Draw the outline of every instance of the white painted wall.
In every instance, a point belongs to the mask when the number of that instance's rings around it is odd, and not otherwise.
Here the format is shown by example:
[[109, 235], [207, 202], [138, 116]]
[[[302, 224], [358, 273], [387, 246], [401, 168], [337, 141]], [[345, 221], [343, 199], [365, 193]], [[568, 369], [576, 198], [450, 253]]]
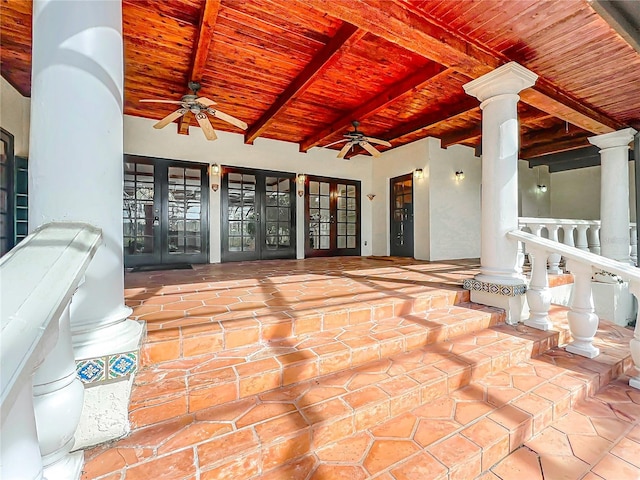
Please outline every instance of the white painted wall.
[[[430, 211], [430, 249], [429, 260], [434, 261], [450, 259], [473, 258], [480, 258], [481, 206], [481, 160], [475, 156], [473, 148], [457, 145], [442, 150], [439, 139], [429, 138], [428, 145], [430, 195], [429, 199]], [[455, 171], [464, 171], [464, 179], [460, 180], [455, 177]]]
[[[337, 159], [335, 150], [315, 148], [306, 154], [299, 152], [298, 144], [259, 138], [251, 145], [244, 144], [243, 135], [218, 131], [218, 140], [212, 142], [206, 140], [198, 127], [191, 127], [189, 136], [177, 134], [175, 125], [170, 125], [158, 131], [152, 127], [156, 121], [125, 115], [124, 122], [124, 153], [171, 159], [250, 168], [316, 175], [357, 180], [361, 180], [361, 255], [372, 255], [372, 222], [371, 203], [365, 195], [372, 191], [372, 157], [359, 155], [349, 160]], [[210, 193], [210, 211], [211, 239], [210, 260], [215, 263], [221, 260], [220, 232], [221, 220], [220, 191]], [[302, 258], [304, 249], [303, 200], [298, 197], [297, 206], [297, 240], [298, 258]]]
[[[550, 218], [551, 202], [550, 173], [547, 166], [540, 166], [529, 168], [527, 161], [519, 160], [518, 165], [519, 187], [519, 202], [518, 215], [522, 217]], [[538, 184], [547, 186], [547, 192], [542, 192], [537, 188]]]
[[377, 194], [371, 203], [372, 215], [375, 220], [372, 225], [372, 254], [380, 256], [390, 255], [390, 179], [410, 173], [419, 168], [424, 170], [424, 178], [420, 180], [414, 178], [414, 257], [421, 259], [429, 259], [429, 185], [427, 165], [427, 159], [428, 153], [426, 140], [421, 140], [385, 152], [380, 158], [373, 160], [372, 168], [373, 186], [371, 192], [362, 192]]
[[29, 135], [30, 113], [30, 100], [24, 97], [7, 82], [4, 78], [0, 77], [0, 126], [14, 136], [14, 155], [27, 157], [29, 152]]
[[[561, 172], [551, 173], [551, 217], [560, 218], [596, 220], [600, 220], [600, 196], [601, 166], [596, 166]], [[635, 162], [629, 162], [629, 204], [630, 220], [635, 221], [636, 210], [635, 205]]]

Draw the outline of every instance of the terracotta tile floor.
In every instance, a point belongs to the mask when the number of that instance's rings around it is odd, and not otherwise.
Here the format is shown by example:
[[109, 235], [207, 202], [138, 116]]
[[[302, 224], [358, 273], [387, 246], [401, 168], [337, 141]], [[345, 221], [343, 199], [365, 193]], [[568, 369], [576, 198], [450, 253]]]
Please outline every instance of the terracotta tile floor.
[[[475, 274], [473, 263], [432, 264], [402, 259], [387, 260], [346, 258], [198, 266], [196, 270], [127, 274], [127, 301], [149, 326], [145, 369], [138, 374], [131, 404], [132, 433], [124, 439], [87, 451], [84, 479], [314, 479], [473, 479], [485, 472], [481, 479], [639, 479], [636, 449], [640, 438], [640, 394], [616, 378], [631, 365], [627, 353], [630, 331], [601, 322], [597, 340], [603, 354], [592, 360], [570, 355], [556, 345], [568, 341], [564, 309], [553, 309], [557, 330], [546, 332], [498, 324], [503, 318], [497, 311], [468, 304], [468, 294], [458, 289], [462, 279]], [[210, 305], [219, 310], [204, 312]]]

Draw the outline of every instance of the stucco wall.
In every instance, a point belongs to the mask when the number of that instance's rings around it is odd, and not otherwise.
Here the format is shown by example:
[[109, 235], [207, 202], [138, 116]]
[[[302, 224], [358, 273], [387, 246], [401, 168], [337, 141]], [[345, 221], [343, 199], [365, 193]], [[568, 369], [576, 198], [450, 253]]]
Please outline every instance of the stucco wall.
[[[518, 164], [519, 186], [519, 206], [518, 211], [520, 217], [528, 217], [549, 218], [551, 215], [551, 200], [550, 175], [547, 166], [538, 166], [530, 169], [527, 161], [520, 160]], [[542, 192], [536, 186], [543, 185], [547, 186], [547, 192]]]
[[[440, 148], [440, 141], [431, 137], [428, 141], [428, 155], [430, 194], [429, 198], [430, 210], [430, 252], [429, 259], [433, 261], [449, 259], [476, 258], [480, 256], [481, 211], [481, 160], [475, 156], [472, 148], [457, 145], [444, 149]], [[455, 177], [455, 171], [464, 171], [464, 179], [460, 180]]]
[[371, 201], [372, 215], [375, 220], [372, 225], [373, 230], [372, 239], [373, 246], [372, 255], [389, 255], [390, 245], [389, 221], [390, 217], [390, 179], [413, 172], [415, 169], [422, 168], [424, 172], [424, 179], [414, 179], [414, 256], [419, 259], [429, 259], [429, 186], [427, 162], [427, 140], [421, 140], [385, 152], [380, 158], [373, 160], [372, 176], [373, 180], [373, 188], [371, 193], [375, 193], [376, 197]]
[[14, 155], [27, 157], [29, 152], [29, 129], [30, 107], [30, 100], [24, 97], [7, 82], [4, 78], [0, 77], [0, 126], [14, 136]]
[[[601, 166], [595, 166], [551, 174], [551, 216], [558, 218], [585, 219], [600, 219], [600, 190]], [[630, 220], [635, 222], [635, 162], [629, 162], [629, 204]]]
[[[338, 159], [334, 150], [315, 148], [306, 154], [300, 152], [297, 144], [258, 138], [252, 146], [244, 144], [243, 135], [217, 131], [218, 139], [212, 142], [206, 140], [198, 127], [191, 127], [189, 136], [177, 134], [175, 125], [171, 125], [159, 130], [152, 128], [155, 121], [131, 116], [124, 116], [124, 153], [180, 160], [270, 170], [361, 180], [361, 255], [371, 255], [372, 249], [371, 203], [365, 195], [372, 191], [372, 157], [359, 155], [349, 160]], [[210, 261], [220, 262], [220, 228], [221, 224], [220, 197], [221, 191], [210, 192], [211, 230], [211, 242]], [[297, 197], [297, 240], [298, 258], [302, 258], [304, 248], [303, 201], [302, 197]]]

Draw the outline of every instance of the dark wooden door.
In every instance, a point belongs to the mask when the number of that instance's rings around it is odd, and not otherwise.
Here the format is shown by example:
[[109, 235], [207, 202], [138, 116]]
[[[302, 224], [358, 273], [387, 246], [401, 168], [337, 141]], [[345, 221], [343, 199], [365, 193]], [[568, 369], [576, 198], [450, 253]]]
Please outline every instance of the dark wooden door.
[[413, 257], [414, 253], [413, 215], [413, 176], [410, 174], [390, 179], [390, 197], [391, 201], [390, 210], [391, 214], [390, 223], [390, 253], [392, 256]]
[[309, 176], [305, 188], [305, 257], [322, 256], [361, 255], [360, 238], [360, 182], [356, 181]]
[[124, 164], [123, 230], [124, 236], [124, 258], [126, 267], [187, 263], [208, 263], [208, 229], [208, 188], [207, 165], [203, 164], [127, 155]]
[[258, 171], [235, 168], [224, 168], [222, 184], [222, 261], [236, 261], [295, 258], [295, 175], [291, 173]]

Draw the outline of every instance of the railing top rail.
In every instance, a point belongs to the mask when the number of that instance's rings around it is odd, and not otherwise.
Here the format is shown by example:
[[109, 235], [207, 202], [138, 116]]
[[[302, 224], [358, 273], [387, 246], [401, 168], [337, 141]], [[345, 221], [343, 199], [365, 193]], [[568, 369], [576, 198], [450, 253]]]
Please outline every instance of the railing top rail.
[[545, 224], [568, 225], [572, 224], [577, 225], [600, 225], [600, 220], [569, 219], [544, 218], [528, 217], [519, 217], [519, 224]]
[[9, 409], [14, 403], [18, 388], [25, 381], [29, 381], [35, 367], [44, 357], [42, 346], [47, 346], [56, 339], [59, 319], [81, 281], [86, 270], [102, 241], [102, 231], [87, 223], [49, 223], [37, 229], [0, 260], [0, 296], [2, 300], [0, 307], [0, 383], [1, 419], [3, 423]]
[[618, 275], [626, 280], [632, 280], [640, 282], [640, 269], [624, 264], [620, 262], [572, 247], [550, 240], [517, 230], [506, 233], [509, 237], [523, 242], [528, 245], [534, 245], [540, 247], [549, 252], [559, 253], [566, 258], [584, 263], [591, 264], [593, 268], [603, 270]]
[[[519, 224], [554, 224], [561, 225], [566, 224], [585, 225], [600, 225], [601, 221], [599, 220], [570, 219], [545, 218], [541, 217], [518, 217]], [[636, 222], [629, 222], [630, 227], [636, 227]]]

